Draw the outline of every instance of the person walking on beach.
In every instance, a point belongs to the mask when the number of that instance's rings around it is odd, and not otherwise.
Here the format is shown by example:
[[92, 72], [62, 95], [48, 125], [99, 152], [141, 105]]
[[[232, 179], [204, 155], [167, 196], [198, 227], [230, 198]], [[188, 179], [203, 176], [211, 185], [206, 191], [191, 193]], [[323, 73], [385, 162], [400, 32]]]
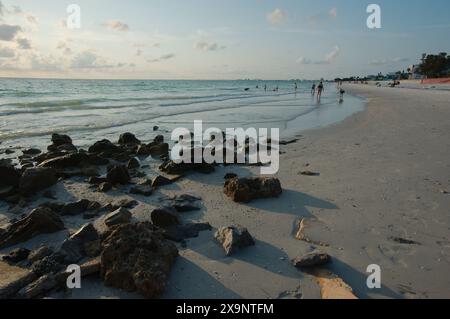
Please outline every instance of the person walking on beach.
[[267, 91], [267, 85], [265, 83], [264, 87], [264, 91]]
[[311, 95], [314, 95], [315, 93], [316, 86], [315, 83], [312, 85], [311, 91]]
[[323, 80], [322, 82], [321, 80], [317, 88], [317, 98], [320, 100], [322, 93], [324, 90]]
[[298, 86], [296, 81], [295, 83], [295, 91], [299, 90], [298, 89]]
[[340, 88], [339, 93], [339, 103], [343, 103], [344, 99], [344, 95], [345, 91], [344, 89]]

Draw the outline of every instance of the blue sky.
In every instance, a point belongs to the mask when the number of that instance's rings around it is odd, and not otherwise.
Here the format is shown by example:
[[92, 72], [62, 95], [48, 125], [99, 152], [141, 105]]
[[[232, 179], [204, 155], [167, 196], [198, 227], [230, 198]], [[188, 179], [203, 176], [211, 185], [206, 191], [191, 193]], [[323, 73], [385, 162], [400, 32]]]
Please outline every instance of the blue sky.
[[[333, 0], [304, 1], [300, 0], [134, 0], [127, 1], [107, 0], [38, 0], [0, 0], [0, 76], [86, 78], [208, 79], [228, 79], [245, 78], [284, 79], [299, 78], [304, 79], [329, 78], [348, 75], [363, 75], [404, 69], [417, 62], [422, 53], [450, 52], [450, 2], [446, 0]], [[371, 2], [381, 6], [382, 29], [368, 30], [366, 8]], [[68, 29], [66, 8], [73, 2], [81, 7], [81, 29]]]

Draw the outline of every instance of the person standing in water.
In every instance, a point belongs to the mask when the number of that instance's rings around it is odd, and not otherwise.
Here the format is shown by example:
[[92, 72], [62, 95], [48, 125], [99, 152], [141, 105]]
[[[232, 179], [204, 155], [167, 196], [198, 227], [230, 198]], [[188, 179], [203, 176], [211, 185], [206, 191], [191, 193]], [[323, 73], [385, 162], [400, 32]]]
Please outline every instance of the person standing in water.
[[312, 85], [311, 91], [311, 95], [314, 95], [315, 93], [316, 86], [315, 83]]
[[296, 81], [295, 83], [295, 91], [299, 90], [298, 89], [298, 86]]
[[324, 90], [323, 80], [322, 82], [321, 80], [317, 88], [317, 98], [320, 100], [322, 93]]

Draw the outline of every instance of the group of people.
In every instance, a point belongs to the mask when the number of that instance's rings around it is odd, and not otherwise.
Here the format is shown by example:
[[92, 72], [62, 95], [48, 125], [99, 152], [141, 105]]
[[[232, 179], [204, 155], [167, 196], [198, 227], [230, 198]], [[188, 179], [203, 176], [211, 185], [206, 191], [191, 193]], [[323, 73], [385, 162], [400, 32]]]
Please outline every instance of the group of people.
[[[312, 86], [311, 91], [311, 96], [315, 96], [317, 91], [317, 98], [319, 102], [324, 91], [324, 84], [322, 79], [318, 84], [314, 83]], [[338, 82], [339, 102], [342, 103], [343, 101], [343, 97], [345, 92], [342, 88], [342, 82], [340, 82], [339, 84]], [[296, 81], [294, 84], [294, 88], [297, 93], [298, 87], [298, 85]], [[273, 90], [273, 92], [277, 92], [279, 91], [279, 87], [277, 85]], [[264, 91], [267, 91], [268, 89], [267, 85], [265, 83], [264, 87]], [[258, 89], [259, 87], [257, 84], [256, 88]], [[247, 87], [246, 91], [250, 90]]]

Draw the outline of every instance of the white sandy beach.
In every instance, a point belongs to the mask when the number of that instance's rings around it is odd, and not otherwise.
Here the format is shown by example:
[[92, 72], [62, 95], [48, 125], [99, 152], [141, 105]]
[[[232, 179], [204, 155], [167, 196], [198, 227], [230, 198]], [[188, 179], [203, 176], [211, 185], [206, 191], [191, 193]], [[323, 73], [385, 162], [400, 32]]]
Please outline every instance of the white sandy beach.
[[[203, 206], [201, 211], [183, 215], [186, 220], [209, 222], [214, 228], [213, 232], [202, 232], [198, 238], [188, 240], [186, 248], [179, 247], [180, 254], [173, 269], [163, 298], [321, 298], [320, 288], [315, 277], [294, 268], [289, 260], [315, 249], [326, 252], [332, 256], [333, 262], [328, 268], [352, 287], [354, 294], [360, 298], [449, 298], [450, 228], [450, 195], [443, 193], [450, 190], [450, 92], [433, 90], [380, 88], [362, 85], [346, 85], [347, 92], [367, 98], [367, 109], [335, 125], [302, 133], [297, 143], [281, 147], [280, 170], [277, 176], [281, 182], [284, 192], [280, 198], [253, 201], [249, 204], [236, 204], [223, 194], [224, 175], [231, 171], [242, 177], [259, 174], [259, 168], [235, 166], [220, 167], [211, 175], [192, 174], [172, 185], [164, 187], [149, 198], [131, 195], [141, 203], [131, 211], [136, 220], [148, 220], [151, 209], [158, 206], [158, 198], [163, 194], [191, 193], [201, 197]], [[255, 246], [241, 250], [231, 257], [225, 257], [223, 249], [214, 241], [214, 229], [232, 224], [246, 226], [257, 242]], [[85, 198], [107, 203], [120, 197], [131, 197], [115, 191], [107, 194], [93, 193], [86, 184], [71, 180], [53, 187], [59, 201], [68, 201]], [[74, 291], [71, 295], [58, 294], [54, 296], [74, 298], [109, 297], [136, 298], [140, 296], [104, 287], [98, 278], [84, 280], [82, 289]], [[382, 270], [382, 290], [369, 290], [366, 286], [366, 267], [371, 264], [379, 264]], [[68, 232], [64, 232], [49, 236], [40, 236], [20, 246], [30, 248], [37, 247], [43, 243], [59, 244]], [[327, 245], [318, 246], [295, 239], [296, 225], [303, 218], [307, 219], [306, 233], [310, 239]], [[63, 219], [68, 228], [75, 230], [85, 222], [78, 216]], [[6, 212], [7, 206], [1, 205], [0, 224], [15, 216]], [[393, 238], [412, 240], [420, 244], [411, 245], [397, 243]], [[303, 176], [299, 173], [307, 169], [321, 174], [313, 177]], [[103, 226], [103, 221], [101, 217], [94, 223], [100, 230]], [[31, 203], [33, 207], [44, 200]]]

